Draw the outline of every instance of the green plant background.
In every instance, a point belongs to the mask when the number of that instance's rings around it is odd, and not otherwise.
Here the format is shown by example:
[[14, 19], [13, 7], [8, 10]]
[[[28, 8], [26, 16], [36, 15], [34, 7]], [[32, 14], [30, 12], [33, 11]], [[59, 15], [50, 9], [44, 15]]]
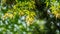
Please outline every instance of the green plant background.
[[60, 0], [0, 0], [0, 34], [59, 34], [60, 32]]

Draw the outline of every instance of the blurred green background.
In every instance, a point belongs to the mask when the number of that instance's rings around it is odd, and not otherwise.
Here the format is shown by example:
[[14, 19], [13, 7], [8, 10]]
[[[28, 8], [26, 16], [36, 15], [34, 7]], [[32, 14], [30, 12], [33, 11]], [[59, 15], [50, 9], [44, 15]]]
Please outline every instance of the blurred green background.
[[0, 0], [0, 34], [60, 34], [60, 0]]

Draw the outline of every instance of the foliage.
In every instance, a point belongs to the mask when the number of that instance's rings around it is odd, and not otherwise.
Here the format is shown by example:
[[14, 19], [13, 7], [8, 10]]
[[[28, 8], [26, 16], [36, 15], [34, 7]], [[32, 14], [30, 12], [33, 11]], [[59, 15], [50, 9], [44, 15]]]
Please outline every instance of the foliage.
[[60, 32], [59, 33], [60, 29], [60, 20], [59, 22], [60, 18], [60, 2], [57, 2], [60, 0], [56, 1], [57, 0], [50, 0], [52, 1], [48, 0], [44, 1], [46, 0], [1, 0], [0, 7], [0, 34], [50, 34], [48, 33], [53, 34], [59, 34]]

